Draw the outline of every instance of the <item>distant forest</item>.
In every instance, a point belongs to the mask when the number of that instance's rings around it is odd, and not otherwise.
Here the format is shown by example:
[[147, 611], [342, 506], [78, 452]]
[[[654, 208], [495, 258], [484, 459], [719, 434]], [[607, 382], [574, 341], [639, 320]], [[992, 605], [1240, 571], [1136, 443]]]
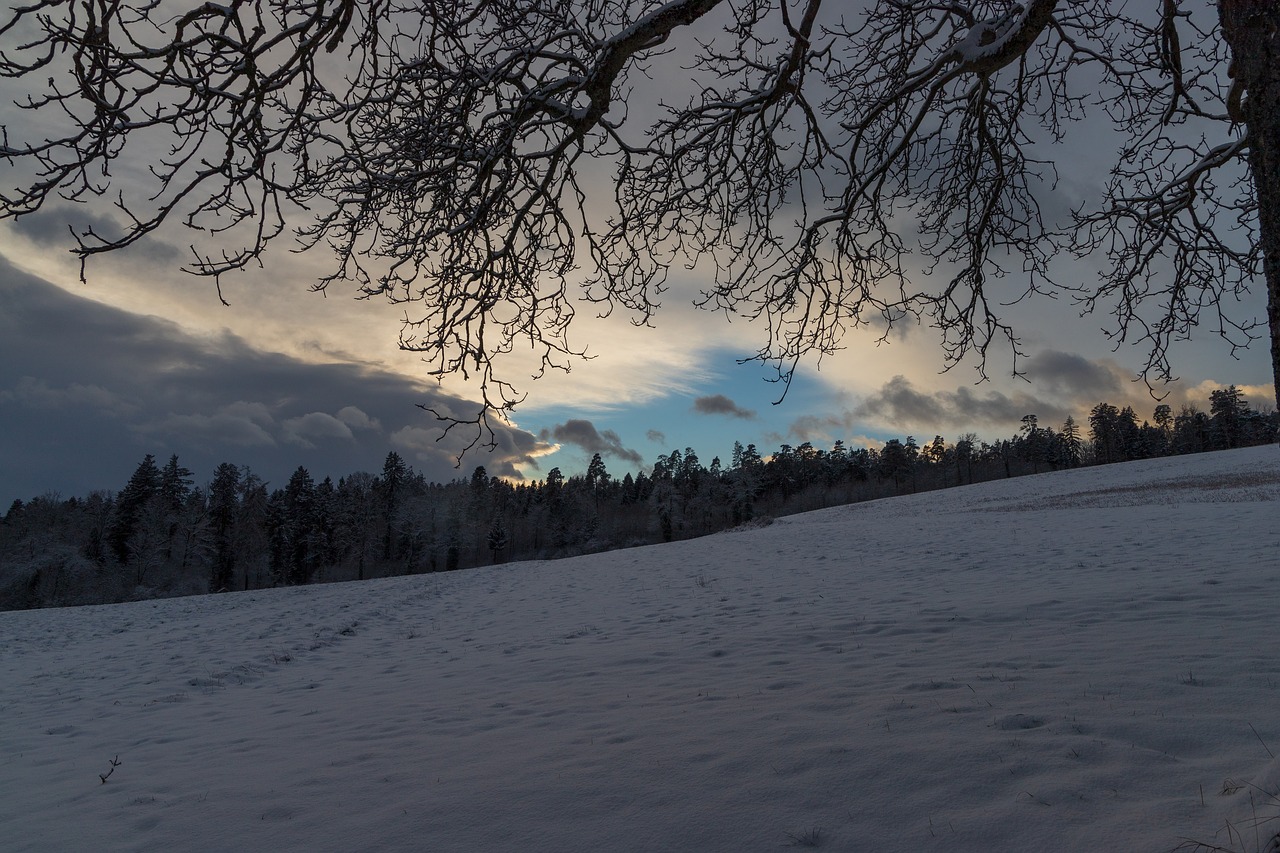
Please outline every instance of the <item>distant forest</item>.
[[1212, 393], [1207, 413], [1188, 405], [1175, 414], [1168, 405], [1156, 406], [1151, 420], [1141, 422], [1132, 408], [1099, 403], [1084, 425], [1069, 418], [1056, 431], [1027, 414], [1012, 437], [990, 444], [968, 433], [953, 443], [938, 435], [923, 445], [913, 437], [889, 440], [881, 449], [783, 445], [765, 457], [754, 445], [735, 444], [732, 459], [703, 462], [692, 448], [659, 456], [650, 471], [614, 476], [597, 454], [584, 474], [566, 477], [555, 468], [541, 481], [512, 483], [475, 468], [469, 478], [430, 484], [392, 451], [379, 474], [362, 472], [318, 482], [300, 466], [282, 488], [272, 489], [248, 468], [223, 462], [203, 487], [174, 455], [163, 466], [148, 454], [118, 494], [102, 491], [66, 499], [52, 494], [14, 502], [0, 522], [0, 610], [75, 605], [454, 570], [509, 561], [560, 557], [701, 536], [741, 525], [767, 523], [772, 517], [852, 502], [1061, 469], [1275, 442], [1280, 426], [1276, 413], [1259, 413], [1232, 386]]

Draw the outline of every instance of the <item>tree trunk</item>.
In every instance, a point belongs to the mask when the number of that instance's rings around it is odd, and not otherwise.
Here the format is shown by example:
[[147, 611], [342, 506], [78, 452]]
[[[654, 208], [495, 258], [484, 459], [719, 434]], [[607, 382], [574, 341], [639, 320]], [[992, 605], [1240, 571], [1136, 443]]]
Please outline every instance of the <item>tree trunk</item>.
[[1249, 164], [1258, 200], [1259, 229], [1268, 299], [1268, 315], [1276, 404], [1280, 409], [1280, 5], [1272, 0], [1219, 0], [1219, 10], [1224, 36], [1232, 51], [1231, 75], [1234, 89], [1245, 94], [1238, 113], [1246, 126], [1249, 144]]

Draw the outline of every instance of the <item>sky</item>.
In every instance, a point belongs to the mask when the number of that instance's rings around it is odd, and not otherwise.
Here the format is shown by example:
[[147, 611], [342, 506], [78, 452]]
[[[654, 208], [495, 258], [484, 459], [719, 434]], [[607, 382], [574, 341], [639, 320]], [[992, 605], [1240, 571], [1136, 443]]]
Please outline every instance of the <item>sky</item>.
[[[583, 471], [595, 452], [616, 475], [650, 466], [658, 455], [692, 447], [706, 465], [716, 456], [728, 463], [735, 440], [769, 453], [784, 443], [876, 445], [891, 437], [948, 438], [971, 431], [988, 440], [1012, 435], [1026, 413], [1055, 428], [1069, 415], [1081, 421], [1098, 401], [1130, 406], [1147, 418], [1157, 402], [1137, 377], [1146, 351], [1125, 347], [1115, 352], [1100, 331], [1107, 317], [1080, 317], [1068, 300], [1039, 298], [1007, 308], [1024, 343], [1023, 377], [1015, 377], [1006, 352], [994, 351], [983, 383], [971, 362], [946, 372], [935, 334], [926, 327], [901, 326], [881, 345], [871, 331], [850, 333], [843, 352], [801, 363], [787, 394], [758, 363], [739, 364], [759, 348], [764, 330], [692, 307], [701, 271], [675, 278], [651, 329], [581, 311], [572, 334], [593, 358], [532, 382], [518, 369], [511, 378], [527, 397], [495, 431], [496, 450], [458, 455], [471, 438], [457, 430], [446, 437], [424, 406], [465, 416], [475, 411], [475, 390], [456, 376], [436, 382], [416, 356], [396, 349], [402, 316], [394, 306], [309, 288], [327, 269], [324, 253], [293, 254], [281, 243], [264, 258], [264, 268], [223, 279], [222, 303], [211, 282], [180, 272], [190, 237], [177, 228], [164, 228], [120, 255], [94, 259], [82, 284], [67, 225], [118, 228], [109, 198], [92, 205], [57, 204], [0, 226], [0, 502], [52, 492], [67, 496], [121, 488], [144, 454], [176, 455], [204, 484], [220, 461], [246, 465], [277, 486], [300, 464], [317, 478], [378, 469], [393, 450], [433, 481], [468, 476], [478, 464], [491, 474], [539, 479], [555, 466], [570, 474]], [[1271, 400], [1269, 358], [1261, 342], [1236, 356], [1206, 328], [1203, 336], [1173, 351], [1179, 382], [1164, 390], [1175, 408], [1186, 399], [1206, 407], [1209, 390], [1233, 382], [1257, 405]], [[1061, 148], [1061, 179], [1044, 205], [1061, 212], [1097, 189], [1103, 176], [1093, 148]], [[1060, 277], [1084, 283], [1096, 277], [1097, 262], [1060, 259]], [[0, 122], [17, 128], [32, 117], [14, 110], [11, 83], [0, 101]], [[1239, 308], [1245, 316], [1264, 316], [1261, 283]], [[114, 178], [124, 187], [145, 164], [123, 158]]]

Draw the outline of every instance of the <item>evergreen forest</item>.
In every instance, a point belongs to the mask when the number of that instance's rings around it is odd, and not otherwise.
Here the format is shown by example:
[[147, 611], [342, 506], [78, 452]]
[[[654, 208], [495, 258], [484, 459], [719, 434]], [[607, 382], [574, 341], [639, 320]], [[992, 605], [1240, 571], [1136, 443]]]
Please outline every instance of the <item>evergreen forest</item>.
[[0, 521], [0, 610], [79, 605], [445, 571], [518, 560], [547, 559], [689, 538], [819, 508], [989, 480], [1099, 464], [1242, 447], [1277, 441], [1280, 417], [1253, 409], [1234, 385], [1211, 393], [1208, 411], [1160, 404], [1146, 421], [1131, 408], [1098, 403], [1083, 424], [1069, 418], [1056, 429], [1027, 414], [1009, 438], [988, 443], [969, 433], [954, 440], [889, 439], [881, 448], [784, 444], [767, 454], [736, 442], [731, 459], [703, 461], [692, 447], [658, 456], [650, 470], [616, 476], [597, 453], [584, 473], [567, 476], [553, 467], [542, 481], [516, 482], [489, 476], [483, 467], [449, 483], [428, 482], [393, 450], [380, 471], [318, 481], [301, 466], [281, 485], [266, 483], [249, 468], [223, 462], [203, 486], [175, 455], [162, 464], [148, 454], [119, 492], [98, 491], [79, 498], [48, 494], [14, 502]]

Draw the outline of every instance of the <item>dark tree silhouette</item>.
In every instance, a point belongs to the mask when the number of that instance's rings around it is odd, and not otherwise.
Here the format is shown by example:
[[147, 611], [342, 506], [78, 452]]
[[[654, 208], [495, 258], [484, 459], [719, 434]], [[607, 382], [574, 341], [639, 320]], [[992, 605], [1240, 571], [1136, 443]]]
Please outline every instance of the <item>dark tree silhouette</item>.
[[[567, 335], [580, 297], [647, 324], [673, 266], [700, 263], [707, 281], [699, 304], [759, 321], [765, 341], [756, 354], [788, 380], [799, 358], [833, 352], [847, 331], [872, 324], [879, 334], [910, 317], [938, 327], [949, 366], [971, 357], [982, 371], [993, 342], [1020, 354], [1017, 333], [1002, 316], [1002, 303], [1056, 288], [1115, 315], [1114, 338], [1147, 345], [1146, 378], [1170, 378], [1169, 345], [1205, 324], [1239, 347], [1256, 336], [1256, 320], [1236, 315], [1232, 302], [1262, 274], [1268, 287], [1273, 363], [1280, 384], [1280, 4], [1261, 0], [1178, 0], [1126, 5], [1103, 0], [867, 0], [860, 9], [824, 0], [239, 0], [170, 10], [166, 3], [30, 0], [1, 23], [0, 73], [27, 89], [21, 105], [41, 112], [41, 123], [6, 127], [3, 153], [17, 168], [18, 186], [3, 195], [3, 216], [29, 214], [59, 195], [80, 201], [109, 200], [124, 212], [121, 232], [78, 234], [82, 258], [133, 244], [172, 219], [198, 231], [189, 270], [214, 278], [257, 262], [269, 243], [294, 225], [302, 246], [332, 248], [335, 262], [318, 289], [342, 283], [408, 306], [401, 346], [422, 353], [434, 372], [478, 375], [485, 404], [473, 424], [521, 399], [496, 364], [531, 345], [545, 368], [567, 367], [577, 351]], [[1056, 148], [1087, 111], [1111, 118], [1120, 140], [1103, 198], [1062, 221], [1041, 209], [1056, 177]], [[1065, 250], [1110, 257], [1102, 282], [1054, 282], [1051, 258]], [[667, 95], [645, 84], [657, 65], [678, 64], [689, 88]], [[115, 181], [113, 169], [122, 162], [146, 163], [142, 185]]]
[[1211, 419], [1220, 447], [1233, 448], [1241, 446], [1243, 427], [1248, 409], [1247, 402], [1234, 384], [1226, 388], [1212, 391], [1210, 395], [1210, 411]]
[[214, 592], [228, 591], [234, 587], [236, 557], [233, 538], [239, 505], [238, 495], [241, 483], [240, 469], [230, 463], [222, 463], [217, 466], [209, 488], [208, 504], [213, 540], [212, 568], [210, 574], [209, 591]]
[[385, 523], [383, 534], [383, 559], [390, 560], [393, 555], [393, 537], [396, 514], [402, 499], [402, 494], [408, 473], [408, 469], [402, 458], [395, 451], [390, 451], [386, 457], [379, 485], [382, 498], [382, 506]]
[[[1065, 467], [1072, 468], [1079, 466], [1083, 453], [1083, 441], [1074, 417], [1068, 415], [1058, 435], [1059, 450], [1058, 455], [1060, 460]], [[1162, 406], [1167, 410], [1169, 406]]]
[[158, 495], [161, 485], [162, 475], [152, 454], [147, 454], [131, 476], [129, 481], [116, 499], [115, 510], [107, 532], [107, 539], [117, 560], [123, 565], [130, 559], [130, 543], [136, 533], [143, 512], [149, 502]]
[[[1155, 426], [1138, 422], [1133, 408], [1100, 403], [1090, 413], [1091, 444], [1083, 441], [1074, 419], [1068, 418], [1059, 432], [1035, 425], [1044, 454], [1026, 454], [1032, 423], [1029, 415], [1012, 439], [989, 443], [967, 433], [952, 446], [941, 435], [919, 448], [913, 438], [889, 440], [882, 448], [783, 446], [763, 457], [751, 446], [735, 445], [731, 466], [703, 465], [692, 448], [657, 457], [651, 479], [643, 472], [617, 480], [598, 470], [595, 478], [549, 470], [546, 481], [516, 484], [475, 469], [470, 477], [432, 484], [404, 463], [396, 528], [397, 553], [383, 560], [384, 505], [377, 476], [363, 471], [315, 484], [305, 468], [297, 468], [285, 487], [268, 494], [265, 483], [248, 469], [219, 464], [207, 489], [192, 488], [177, 517], [181, 533], [171, 554], [163, 551], [164, 532], [174, 517], [166, 507], [153, 456], [141, 463], [126, 496], [100, 492], [64, 501], [53, 493], [14, 503], [0, 522], [0, 608], [71, 605], [227, 590], [253, 586], [315, 583], [455, 569], [529, 559], [546, 559], [704, 535], [744, 523], [768, 524], [774, 517], [835, 505], [1037, 472], [1040, 460], [1055, 468], [1273, 443], [1280, 428], [1280, 413], [1255, 411], [1234, 386], [1212, 392], [1211, 416], [1187, 405], [1176, 417], [1166, 404], [1155, 408]], [[119, 502], [138, 506], [124, 558], [118, 561], [103, 534], [119, 518]], [[1252, 488], [1268, 478], [1263, 472], [1235, 485]]]

